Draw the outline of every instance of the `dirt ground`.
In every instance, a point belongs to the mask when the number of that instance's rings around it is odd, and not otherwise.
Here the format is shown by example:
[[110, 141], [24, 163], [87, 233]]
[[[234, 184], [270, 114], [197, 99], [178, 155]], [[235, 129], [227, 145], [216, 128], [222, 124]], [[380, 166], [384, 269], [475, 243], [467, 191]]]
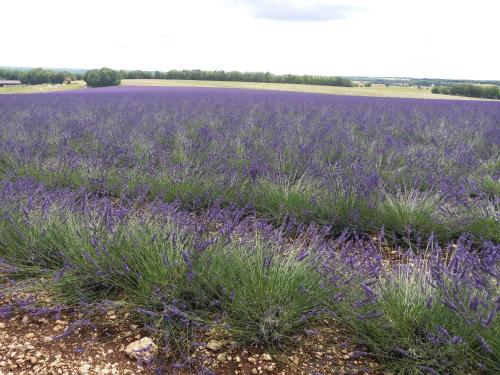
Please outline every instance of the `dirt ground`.
[[[21, 308], [12, 309], [14, 299], [20, 296], [0, 295], [0, 375], [25, 375], [38, 374], [42, 375], [151, 374], [267, 374], [271, 375], [308, 374], [320, 375], [335, 374], [381, 374], [376, 362], [366, 354], [364, 348], [356, 347], [348, 338], [348, 332], [327, 322], [296, 337], [292, 348], [288, 347], [286, 351], [268, 351], [258, 347], [242, 347], [216, 332], [207, 332], [192, 355], [190, 363], [198, 364], [190, 368], [177, 366], [169, 359], [163, 361], [163, 370], [158, 370], [158, 366], [142, 366], [143, 362], [136, 358], [144, 354], [140, 351], [131, 353], [128, 347], [142, 340], [149, 340], [145, 331], [129, 318], [129, 314], [109, 310], [97, 316], [87, 317], [80, 312], [70, 310], [57, 313], [35, 314]], [[161, 360], [162, 352], [158, 349], [155, 353], [155, 361]], [[23, 294], [20, 299], [32, 297]], [[39, 295], [33, 298], [46, 298]]]

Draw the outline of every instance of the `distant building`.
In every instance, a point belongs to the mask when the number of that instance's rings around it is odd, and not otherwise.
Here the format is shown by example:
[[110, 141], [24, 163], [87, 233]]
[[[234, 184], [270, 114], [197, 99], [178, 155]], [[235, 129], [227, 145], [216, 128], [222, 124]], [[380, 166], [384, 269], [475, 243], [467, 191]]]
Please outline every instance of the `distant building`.
[[18, 80], [1, 80], [0, 78], [0, 87], [9, 86], [15, 86], [23, 84]]

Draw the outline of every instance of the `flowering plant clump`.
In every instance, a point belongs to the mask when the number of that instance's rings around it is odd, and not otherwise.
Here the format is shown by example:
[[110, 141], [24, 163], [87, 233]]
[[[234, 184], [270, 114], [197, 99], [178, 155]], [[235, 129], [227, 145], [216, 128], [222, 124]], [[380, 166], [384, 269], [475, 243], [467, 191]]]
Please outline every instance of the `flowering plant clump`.
[[[498, 336], [500, 327], [497, 315], [499, 307], [500, 246], [484, 242], [482, 252], [473, 251], [471, 240], [462, 236], [455, 245], [442, 250], [433, 237], [429, 239], [424, 255], [417, 255], [411, 251], [401, 253], [399, 263], [382, 267], [376, 282], [361, 284], [365, 299], [346, 304], [343, 317], [350, 320], [361, 341], [368, 345], [372, 351], [384, 356], [402, 372], [417, 368], [426, 373], [454, 373], [453, 371], [483, 368], [498, 371], [500, 350]], [[362, 314], [348, 307], [361, 308]]]

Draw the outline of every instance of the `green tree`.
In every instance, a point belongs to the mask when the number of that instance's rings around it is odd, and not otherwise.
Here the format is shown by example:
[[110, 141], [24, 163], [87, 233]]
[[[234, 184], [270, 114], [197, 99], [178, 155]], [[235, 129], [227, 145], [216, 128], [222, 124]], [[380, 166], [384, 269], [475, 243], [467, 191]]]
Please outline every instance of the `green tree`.
[[65, 82], [67, 77], [67, 73], [65, 72], [56, 72], [52, 74], [50, 78], [50, 83], [52, 83], [61, 84]]
[[26, 84], [36, 84], [49, 83], [54, 73], [50, 71], [42, 69], [43, 68], [37, 68], [24, 72], [21, 76], [21, 81]]
[[86, 72], [83, 78], [87, 85], [91, 87], [98, 87], [115, 86], [120, 85], [121, 81], [120, 74], [119, 72], [108, 68], [102, 68], [98, 69], [90, 70]]

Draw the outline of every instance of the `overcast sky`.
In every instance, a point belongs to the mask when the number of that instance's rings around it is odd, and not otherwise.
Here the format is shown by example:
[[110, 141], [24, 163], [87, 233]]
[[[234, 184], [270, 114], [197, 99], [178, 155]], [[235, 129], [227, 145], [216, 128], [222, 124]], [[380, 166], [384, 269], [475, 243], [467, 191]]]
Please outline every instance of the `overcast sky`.
[[181, 69], [268, 71], [276, 73], [339, 75], [395, 76], [488, 79], [500, 80], [500, 0], [309, 0], [84, 0], [2, 0], [0, 8], [0, 66], [91, 68], [106, 66], [118, 69], [162, 70]]

